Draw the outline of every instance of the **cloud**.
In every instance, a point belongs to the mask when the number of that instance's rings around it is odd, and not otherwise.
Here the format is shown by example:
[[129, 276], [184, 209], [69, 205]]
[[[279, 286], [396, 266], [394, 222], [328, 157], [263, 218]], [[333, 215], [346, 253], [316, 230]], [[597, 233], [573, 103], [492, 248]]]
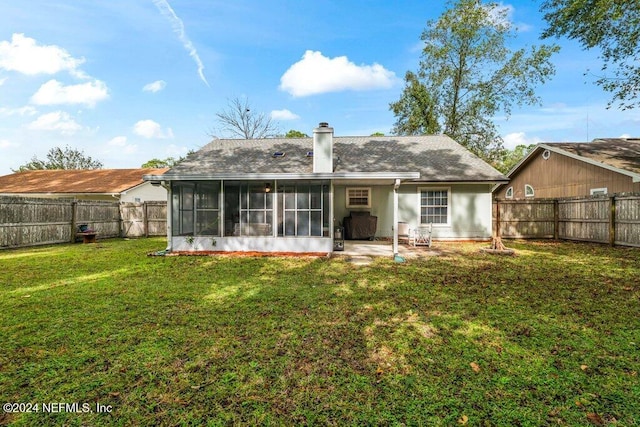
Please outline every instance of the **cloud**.
[[0, 114], [6, 116], [20, 115], [21, 116], [31, 116], [37, 114], [37, 110], [31, 106], [24, 106], [26, 107], [14, 108], [8, 108], [4, 107], [0, 108]]
[[394, 72], [387, 70], [382, 66], [376, 63], [372, 65], [356, 65], [345, 56], [330, 58], [324, 56], [318, 51], [307, 50], [301, 60], [291, 66], [281, 77], [280, 89], [287, 92], [295, 97], [300, 97], [331, 92], [337, 92], [349, 90], [360, 91], [378, 89], [387, 89], [393, 86], [398, 80]]
[[0, 86], [1, 86], [6, 82], [8, 78], [1, 78], [0, 81]]
[[503, 138], [505, 148], [512, 149], [519, 145], [524, 145], [537, 144], [543, 141], [539, 137], [528, 137], [525, 132], [515, 132], [505, 135]]
[[85, 61], [83, 58], [73, 58], [66, 50], [55, 45], [38, 45], [35, 39], [27, 37], [23, 34], [13, 33], [11, 41], [0, 41], [0, 68], [9, 71], [15, 71], [26, 75], [49, 74], [54, 74], [65, 70], [78, 77], [85, 77], [86, 75], [77, 68]]
[[57, 112], [48, 113], [40, 116], [34, 121], [29, 124], [27, 128], [34, 130], [55, 131], [59, 131], [64, 135], [71, 135], [82, 128], [68, 113], [61, 111], [55, 111]]
[[167, 128], [166, 130], [162, 130], [161, 125], [156, 122], [152, 120], [142, 120], [137, 122], [134, 126], [133, 132], [137, 135], [149, 139], [164, 139], [173, 138], [173, 133], [171, 128]]
[[162, 90], [166, 87], [166, 82], [162, 80], [158, 80], [143, 86], [143, 91], [149, 92], [156, 93]]
[[275, 120], [295, 120], [300, 118], [299, 116], [286, 109], [282, 109], [284, 110], [273, 110], [270, 114], [271, 118]]
[[[513, 28], [519, 32], [526, 32], [532, 29], [531, 25], [523, 23], [515, 23], [513, 19], [515, 9], [513, 5], [507, 4], [500, 2], [495, 7], [487, 9], [489, 13], [489, 17], [495, 26], [503, 26], [509, 28]], [[488, 8], [490, 6], [484, 6]]]
[[10, 147], [18, 146], [18, 144], [17, 143], [13, 143], [8, 140], [4, 139], [0, 139], [0, 150], [7, 149], [12, 148]]
[[168, 18], [172, 25], [174, 32], [182, 43], [184, 47], [195, 62], [198, 68], [198, 74], [201, 80], [208, 86], [209, 85], [204, 75], [204, 66], [193, 44], [186, 34], [183, 21], [178, 17], [170, 5], [167, 0], [154, 0], [154, 3], [161, 13]]
[[126, 136], [118, 136], [113, 138], [107, 143], [107, 144], [111, 146], [117, 146], [121, 147], [126, 146], [127, 140]]
[[97, 80], [81, 84], [65, 86], [56, 80], [50, 80], [44, 83], [32, 97], [31, 102], [37, 105], [79, 104], [85, 105], [89, 107], [94, 107], [97, 102], [108, 98], [108, 89], [104, 82]]

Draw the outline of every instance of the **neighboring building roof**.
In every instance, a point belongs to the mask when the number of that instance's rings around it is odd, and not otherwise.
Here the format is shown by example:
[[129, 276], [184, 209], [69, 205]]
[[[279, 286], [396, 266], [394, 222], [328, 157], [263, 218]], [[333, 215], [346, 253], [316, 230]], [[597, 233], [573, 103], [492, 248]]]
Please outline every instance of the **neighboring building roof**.
[[[420, 172], [419, 181], [442, 182], [505, 181], [506, 177], [446, 135], [432, 135], [434, 136], [333, 137], [334, 151], [334, 173], [371, 172]], [[169, 171], [164, 176], [171, 179], [193, 176], [202, 177], [229, 174], [257, 174], [282, 173], [311, 174], [313, 170], [313, 159], [305, 155], [313, 149], [313, 137], [307, 138], [280, 138], [245, 140], [219, 139], [213, 141]], [[284, 157], [273, 157], [274, 152], [284, 152]]]
[[114, 194], [123, 192], [139, 185], [143, 184], [143, 174], [161, 174], [169, 170], [165, 168], [161, 169], [107, 169], [85, 170], [33, 170], [18, 172], [0, 177], [0, 193], [5, 194], [11, 193], [20, 194], [38, 193], [43, 194], [51, 193], [70, 194]]
[[539, 144], [523, 159], [507, 173], [507, 177], [511, 177], [521, 169], [535, 153], [544, 150], [548, 150], [594, 165], [599, 166], [634, 178], [634, 182], [640, 181], [640, 138], [601, 138], [585, 143], [568, 142], [560, 143], [543, 143]]

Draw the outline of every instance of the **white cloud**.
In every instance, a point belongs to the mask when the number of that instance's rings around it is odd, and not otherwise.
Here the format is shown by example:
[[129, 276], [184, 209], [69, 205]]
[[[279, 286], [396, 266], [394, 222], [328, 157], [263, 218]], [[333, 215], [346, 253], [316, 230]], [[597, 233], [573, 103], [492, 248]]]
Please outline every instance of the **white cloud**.
[[34, 121], [28, 125], [28, 129], [50, 131], [59, 131], [65, 135], [71, 135], [82, 128], [68, 113], [61, 111], [55, 111], [57, 112], [48, 113], [40, 116]]
[[13, 143], [8, 140], [4, 139], [0, 139], [0, 150], [4, 149], [8, 149], [15, 146], [19, 146], [18, 145], [17, 143]]
[[204, 66], [193, 44], [186, 34], [183, 21], [178, 17], [170, 5], [167, 0], [154, 0], [154, 3], [161, 13], [168, 18], [172, 25], [174, 33], [176, 34], [186, 50], [196, 63], [200, 79], [208, 86], [209, 85], [204, 75]]
[[173, 138], [173, 133], [171, 128], [167, 128], [166, 130], [163, 130], [160, 124], [152, 120], [142, 120], [137, 122], [134, 126], [133, 132], [137, 135], [141, 136], [148, 139], [162, 139]]
[[127, 140], [126, 136], [118, 136], [113, 138], [107, 143], [107, 144], [111, 146], [116, 146], [123, 147], [127, 145]]
[[386, 89], [392, 87], [398, 80], [394, 72], [387, 70], [382, 66], [376, 63], [372, 65], [356, 65], [345, 56], [330, 58], [324, 56], [318, 51], [307, 50], [301, 60], [291, 66], [281, 77], [280, 89], [287, 92], [296, 97], [307, 96], [317, 94], [350, 90], [355, 90], [359, 91], [377, 89]]
[[28, 75], [47, 74], [54, 74], [59, 72], [65, 70], [78, 77], [85, 77], [84, 73], [77, 68], [84, 62], [84, 59], [73, 58], [66, 50], [55, 45], [38, 45], [35, 39], [27, 37], [23, 34], [13, 33], [11, 41], [0, 41], [0, 68], [9, 71], [16, 71], [20, 73]]
[[81, 84], [65, 86], [56, 80], [50, 80], [44, 83], [32, 97], [31, 102], [37, 105], [77, 104], [83, 104], [89, 107], [94, 107], [97, 102], [108, 98], [108, 90], [106, 84], [98, 79], [93, 81]]
[[0, 86], [1, 86], [6, 82], [8, 78], [1, 78], [0, 81]]
[[528, 137], [525, 132], [516, 132], [505, 135], [503, 138], [505, 148], [512, 149], [519, 145], [524, 145], [537, 144], [542, 142], [541, 138], [535, 137]]
[[158, 80], [143, 86], [143, 91], [155, 93], [160, 91], [163, 90], [166, 86], [166, 82], [162, 80]]
[[282, 109], [284, 110], [273, 110], [270, 115], [272, 119], [277, 120], [295, 120], [300, 118], [299, 116], [286, 109]]
[[184, 146], [180, 147], [174, 144], [170, 144], [166, 149], [165, 152], [167, 156], [177, 158], [184, 156], [189, 152], [188, 148]]
[[496, 5], [497, 6], [489, 10], [489, 16], [492, 22], [497, 26], [504, 26], [508, 28], [513, 28], [519, 32], [526, 32], [531, 30], [532, 26], [528, 24], [520, 22], [518, 23], [514, 22], [513, 17], [515, 13], [515, 9], [513, 5], [507, 4], [506, 5], [501, 2]]
[[24, 106], [26, 107], [14, 108], [8, 108], [4, 107], [0, 108], [0, 114], [7, 116], [19, 115], [22, 116], [31, 116], [37, 114], [37, 110], [31, 106]]

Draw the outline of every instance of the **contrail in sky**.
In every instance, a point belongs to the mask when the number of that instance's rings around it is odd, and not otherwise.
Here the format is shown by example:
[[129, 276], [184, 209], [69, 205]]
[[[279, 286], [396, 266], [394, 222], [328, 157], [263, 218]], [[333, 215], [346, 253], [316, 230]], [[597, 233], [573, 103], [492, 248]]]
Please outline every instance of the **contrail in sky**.
[[198, 73], [202, 81], [208, 86], [209, 85], [204, 75], [204, 66], [195, 48], [185, 32], [183, 21], [178, 17], [170, 5], [167, 0], [152, 0], [161, 13], [171, 21], [174, 32], [175, 32], [185, 48], [196, 63], [198, 67]]

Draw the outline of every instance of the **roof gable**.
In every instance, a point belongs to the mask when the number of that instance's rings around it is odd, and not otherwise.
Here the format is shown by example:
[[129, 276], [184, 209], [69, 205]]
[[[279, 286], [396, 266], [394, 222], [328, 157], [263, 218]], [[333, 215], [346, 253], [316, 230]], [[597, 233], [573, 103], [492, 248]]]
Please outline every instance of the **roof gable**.
[[566, 143], [540, 143], [532, 150], [515, 166], [505, 175], [510, 178], [516, 174], [539, 152], [546, 150], [570, 157], [574, 159], [607, 169], [632, 177], [635, 183], [640, 181], [640, 139], [622, 138], [605, 138], [586, 143], [578, 143], [574, 142]]
[[161, 174], [169, 170], [165, 169], [107, 169], [85, 170], [33, 170], [18, 172], [0, 177], [0, 193], [26, 194], [31, 193], [90, 194], [112, 194], [121, 193], [143, 183], [142, 177], [146, 174]]

